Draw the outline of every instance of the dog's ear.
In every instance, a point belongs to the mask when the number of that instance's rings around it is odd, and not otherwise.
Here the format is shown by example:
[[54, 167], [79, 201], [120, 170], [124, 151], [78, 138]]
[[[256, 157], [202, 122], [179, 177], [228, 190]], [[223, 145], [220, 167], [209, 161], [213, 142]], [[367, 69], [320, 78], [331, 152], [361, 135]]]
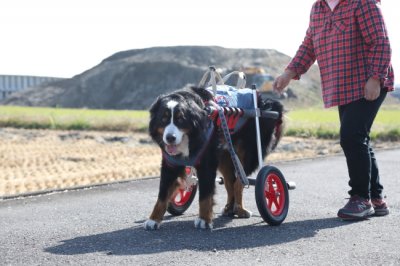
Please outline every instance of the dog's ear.
[[149, 109], [149, 111], [151, 115], [155, 115], [157, 112], [160, 106], [161, 102], [161, 96], [158, 96], [157, 98], [152, 104]]
[[191, 108], [188, 108], [190, 117], [189, 118], [194, 132], [201, 132], [207, 125], [208, 118], [206, 112], [203, 108], [203, 104], [199, 105], [194, 101], [188, 105]]
[[158, 96], [158, 97], [153, 103], [150, 107], [149, 111], [150, 115], [150, 119], [148, 131], [149, 131], [150, 136], [154, 138], [156, 133], [156, 124], [157, 114], [161, 105], [161, 96]]

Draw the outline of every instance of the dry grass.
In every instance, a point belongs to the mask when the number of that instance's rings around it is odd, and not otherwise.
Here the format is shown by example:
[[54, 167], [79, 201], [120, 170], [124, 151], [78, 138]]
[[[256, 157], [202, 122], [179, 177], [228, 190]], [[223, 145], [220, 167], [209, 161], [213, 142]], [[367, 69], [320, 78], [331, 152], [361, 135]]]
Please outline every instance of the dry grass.
[[[56, 190], [107, 183], [115, 181], [122, 181], [147, 177], [158, 177], [161, 158], [160, 148], [153, 144], [147, 134], [141, 133], [113, 132], [38, 130], [8, 129], [0, 129], [0, 197], [10, 196], [52, 190]], [[334, 140], [306, 139], [302, 138], [284, 137], [274, 153], [267, 158], [268, 163], [296, 159], [324, 156], [341, 152], [338, 142]], [[374, 145], [380, 147], [400, 147], [399, 143], [393, 143], [382, 142]]]
[[159, 171], [160, 160], [158, 148], [150, 144], [139, 144], [141, 139], [146, 140], [148, 136], [139, 133], [134, 136], [128, 133], [106, 133], [86, 132], [82, 133], [74, 132], [31, 130], [10, 130], [1, 130], [0, 145], [0, 196], [4, 196], [48, 190], [73, 188], [72, 187], [91, 185], [158, 175]]

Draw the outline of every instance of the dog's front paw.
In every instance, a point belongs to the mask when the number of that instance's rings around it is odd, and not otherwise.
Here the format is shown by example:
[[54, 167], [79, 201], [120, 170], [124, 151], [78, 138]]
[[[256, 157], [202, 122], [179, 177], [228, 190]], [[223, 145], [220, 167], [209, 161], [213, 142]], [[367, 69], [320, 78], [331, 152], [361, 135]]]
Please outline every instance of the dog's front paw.
[[195, 228], [200, 229], [213, 229], [213, 225], [212, 223], [208, 223], [204, 220], [200, 218], [196, 218], [194, 222], [194, 224]]
[[145, 221], [143, 225], [146, 231], [147, 230], [158, 230], [160, 227], [160, 223], [157, 222], [153, 220], [149, 219], [150, 220]]

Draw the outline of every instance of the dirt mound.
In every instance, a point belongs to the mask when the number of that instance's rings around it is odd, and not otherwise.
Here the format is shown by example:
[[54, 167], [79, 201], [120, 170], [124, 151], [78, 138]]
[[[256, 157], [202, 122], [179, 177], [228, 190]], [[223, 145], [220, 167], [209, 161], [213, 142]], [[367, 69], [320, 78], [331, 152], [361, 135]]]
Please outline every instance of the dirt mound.
[[[284, 68], [291, 58], [274, 50], [260, 49], [226, 49], [221, 47], [179, 46], [177, 47], [159, 47], [126, 51], [117, 53], [104, 60], [98, 65], [72, 78], [55, 82], [39, 87], [26, 90], [12, 95], [1, 103], [11, 105], [43, 106], [58, 107], [108, 109], [133, 109], [138, 110], [147, 109], [157, 96], [163, 93], [182, 88], [189, 85], [197, 84], [210, 64], [220, 68], [226, 73], [230, 71], [239, 69], [244, 66], [261, 66], [265, 71], [273, 76], [277, 76]], [[314, 104], [321, 101], [320, 94], [319, 73], [317, 67], [313, 66], [311, 70], [305, 75], [300, 82], [293, 82], [292, 86], [298, 97], [296, 101], [305, 104]]]

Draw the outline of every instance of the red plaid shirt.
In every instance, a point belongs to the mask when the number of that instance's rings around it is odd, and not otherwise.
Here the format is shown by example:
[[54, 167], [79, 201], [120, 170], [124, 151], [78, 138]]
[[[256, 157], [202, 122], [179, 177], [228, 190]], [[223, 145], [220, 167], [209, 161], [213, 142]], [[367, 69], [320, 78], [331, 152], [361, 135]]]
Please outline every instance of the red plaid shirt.
[[296, 80], [308, 70], [313, 63], [317, 60], [320, 70], [324, 103], [326, 107], [341, 105], [363, 98], [366, 81], [371, 77], [380, 79], [382, 86], [389, 91], [393, 90], [394, 80], [394, 75], [391, 63], [391, 50], [387, 32], [381, 12], [375, 0], [341, 0], [332, 12], [325, 0], [317, 0], [312, 7], [310, 18], [310, 22], [305, 39], [287, 68], [297, 73]]

